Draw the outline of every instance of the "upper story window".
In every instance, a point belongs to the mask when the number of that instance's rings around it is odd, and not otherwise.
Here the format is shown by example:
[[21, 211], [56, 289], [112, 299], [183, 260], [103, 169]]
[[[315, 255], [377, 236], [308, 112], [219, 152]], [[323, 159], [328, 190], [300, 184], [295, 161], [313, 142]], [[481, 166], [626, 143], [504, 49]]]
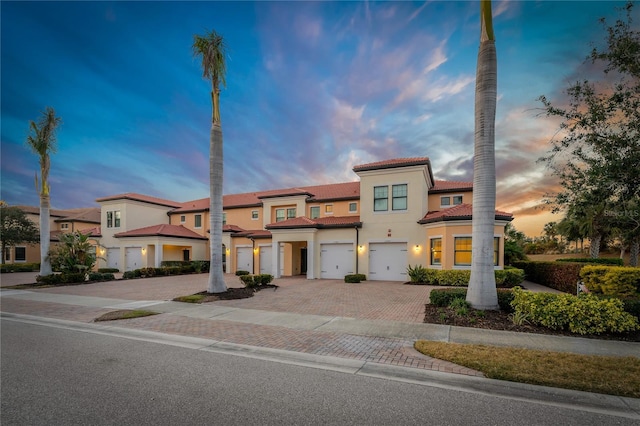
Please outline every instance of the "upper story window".
[[223, 212], [222, 219], [222, 225], [226, 225], [227, 223], [227, 216], [226, 212]]
[[287, 219], [292, 219], [296, 217], [296, 208], [288, 208], [287, 211]]
[[69, 224], [67, 223], [62, 223], [61, 225], [61, 229], [64, 230], [68, 230], [69, 228]]
[[194, 227], [197, 228], [201, 228], [202, 226], [202, 215], [200, 214], [196, 214], [194, 218]]
[[260, 217], [259, 216], [258, 210], [252, 210], [251, 215], [252, 220], [256, 220]]
[[453, 201], [453, 205], [457, 205], [462, 204], [463, 200], [463, 199], [462, 195], [452, 196]]
[[180, 218], [180, 223], [185, 223], [186, 221], [186, 217], [185, 215], [181, 215]]
[[462, 204], [463, 202], [463, 196], [461, 195], [455, 195], [453, 196], [441, 196], [440, 199], [440, 207], [443, 208]]
[[374, 211], [388, 211], [388, 186], [375, 186], [374, 189]]
[[392, 210], [396, 211], [399, 210], [407, 210], [407, 199], [408, 197], [407, 184], [392, 185]]
[[276, 222], [284, 221], [285, 219], [285, 209], [276, 209]]
[[316, 219], [320, 217], [320, 206], [313, 206], [311, 207], [310, 208], [310, 218], [312, 219]]
[[349, 203], [349, 211], [350, 213], [354, 213], [357, 212], [357, 203], [355, 202], [351, 202], [353, 203]]
[[444, 196], [440, 197], [440, 206], [443, 207], [448, 207], [451, 205], [451, 201], [449, 196]]
[[106, 216], [107, 214], [107, 228], [118, 228], [120, 227], [121, 217], [121, 212], [119, 211], [107, 211]]
[[326, 204], [325, 207], [325, 214], [333, 214], [333, 204]]

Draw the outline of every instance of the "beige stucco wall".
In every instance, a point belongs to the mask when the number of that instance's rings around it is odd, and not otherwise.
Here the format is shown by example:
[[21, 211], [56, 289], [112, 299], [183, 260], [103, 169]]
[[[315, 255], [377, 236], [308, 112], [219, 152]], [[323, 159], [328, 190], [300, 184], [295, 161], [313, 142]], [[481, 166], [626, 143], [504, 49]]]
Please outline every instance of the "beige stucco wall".
[[[320, 214], [319, 216], [320, 218], [333, 216], [355, 216], [359, 215], [360, 211], [360, 204], [359, 200], [339, 200], [341, 201], [319, 202], [307, 203], [305, 215], [308, 217], [311, 217], [311, 207], [319, 207]], [[349, 212], [349, 203], [356, 203], [357, 207], [355, 212]], [[332, 213], [326, 213], [326, 205], [332, 205]]]

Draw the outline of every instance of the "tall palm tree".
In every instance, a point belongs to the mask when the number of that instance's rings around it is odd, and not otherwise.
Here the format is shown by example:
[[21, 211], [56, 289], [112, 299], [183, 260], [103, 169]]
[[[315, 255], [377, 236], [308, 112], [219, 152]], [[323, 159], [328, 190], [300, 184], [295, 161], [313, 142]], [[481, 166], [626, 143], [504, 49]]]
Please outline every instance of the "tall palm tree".
[[497, 60], [490, 0], [482, 0], [480, 16], [481, 24], [481, 37], [477, 63], [475, 102], [474, 170], [473, 188], [472, 245], [472, 266], [467, 298], [472, 307], [479, 309], [499, 309], [497, 298], [494, 267], [494, 234], [496, 187], [495, 160], [495, 118], [497, 98]]
[[61, 124], [61, 118], [55, 116], [55, 111], [51, 106], [46, 108], [37, 124], [30, 120], [30, 132], [27, 137], [26, 142], [33, 152], [39, 156], [40, 172], [40, 182], [36, 171], [35, 179], [36, 189], [38, 191], [40, 199], [40, 213], [39, 217], [40, 233], [40, 250], [41, 258], [40, 275], [44, 276], [52, 274], [52, 270], [49, 258], [50, 238], [50, 189], [48, 180], [50, 168], [50, 153], [55, 153], [56, 149], [56, 128]]
[[226, 85], [225, 76], [226, 71], [225, 58], [225, 44], [222, 36], [211, 30], [203, 36], [195, 35], [192, 49], [194, 56], [201, 57], [204, 78], [211, 81], [212, 89], [211, 93], [212, 105], [212, 121], [210, 133], [210, 152], [209, 156], [210, 174], [210, 269], [208, 287], [208, 293], [221, 293], [227, 291], [223, 273], [222, 232], [223, 206], [223, 138], [221, 125], [219, 104], [220, 84]]

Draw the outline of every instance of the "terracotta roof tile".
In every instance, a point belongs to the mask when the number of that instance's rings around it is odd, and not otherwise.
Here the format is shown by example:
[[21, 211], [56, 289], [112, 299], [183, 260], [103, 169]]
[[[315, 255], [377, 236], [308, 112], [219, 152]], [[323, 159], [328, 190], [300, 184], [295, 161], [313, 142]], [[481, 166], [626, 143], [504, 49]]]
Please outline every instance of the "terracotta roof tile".
[[208, 211], [210, 206], [209, 198], [204, 198], [202, 199], [195, 200], [184, 202], [185, 203], [180, 203], [180, 207], [171, 211], [170, 214], [176, 214], [189, 212]]
[[188, 229], [181, 225], [160, 224], [120, 233], [114, 235], [114, 237], [118, 238], [150, 236], [158, 236], [182, 238], [207, 240], [208, 239]]
[[245, 231], [237, 233], [231, 235], [232, 238], [243, 237], [254, 239], [267, 239], [272, 237], [272, 235], [270, 231], [266, 230], [245, 230]]
[[337, 217], [327, 217], [315, 219], [311, 219], [306, 217], [299, 217], [287, 220], [266, 225], [266, 229], [284, 229], [307, 228], [334, 228], [359, 227], [362, 225], [359, 216], [339, 216]]
[[436, 193], [457, 191], [462, 192], [468, 192], [473, 190], [473, 182], [459, 181], [452, 181], [436, 180], [434, 186], [429, 189], [429, 193]]
[[64, 217], [54, 220], [57, 222], [81, 222], [94, 223], [101, 224], [101, 209], [97, 207], [93, 208], [86, 208], [63, 210], [59, 212], [64, 213]]
[[412, 158], [404, 158], [392, 159], [381, 161], [360, 165], [355, 166], [353, 169], [354, 172], [373, 170], [393, 168], [410, 166], [419, 165], [430, 165], [430, 161], [428, 157], [414, 157]]
[[160, 205], [170, 207], [177, 208], [181, 207], [182, 203], [150, 196], [134, 193], [126, 193], [122, 194], [114, 195], [96, 199], [97, 202], [101, 202], [117, 200], [131, 200]]
[[245, 232], [245, 230], [235, 225], [231, 225], [227, 224], [225, 225], [223, 225], [222, 231], [225, 232], [232, 232], [236, 233], [241, 232]]
[[[472, 218], [472, 206], [469, 204], [461, 204], [456, 206], [438, 211], [432, 211], [427, 213], [424, 218], [419, 221], [420, 224], [423, 224], [441, 221], [456, 220], [468, 220]], [[495, 220], [506, 220], [511, 221], [513, 218], [513, 214], [496, 210], [495, 215]]]

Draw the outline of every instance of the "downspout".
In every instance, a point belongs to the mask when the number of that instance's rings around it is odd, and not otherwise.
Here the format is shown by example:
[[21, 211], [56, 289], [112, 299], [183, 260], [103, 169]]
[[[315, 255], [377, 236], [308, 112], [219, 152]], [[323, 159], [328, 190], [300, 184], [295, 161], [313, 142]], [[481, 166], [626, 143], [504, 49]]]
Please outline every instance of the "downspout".
[[355, 226], [356, 234], [356, 266], [355, 271], [357, 275], [359, 272], [359, 230], [357, 225]]

